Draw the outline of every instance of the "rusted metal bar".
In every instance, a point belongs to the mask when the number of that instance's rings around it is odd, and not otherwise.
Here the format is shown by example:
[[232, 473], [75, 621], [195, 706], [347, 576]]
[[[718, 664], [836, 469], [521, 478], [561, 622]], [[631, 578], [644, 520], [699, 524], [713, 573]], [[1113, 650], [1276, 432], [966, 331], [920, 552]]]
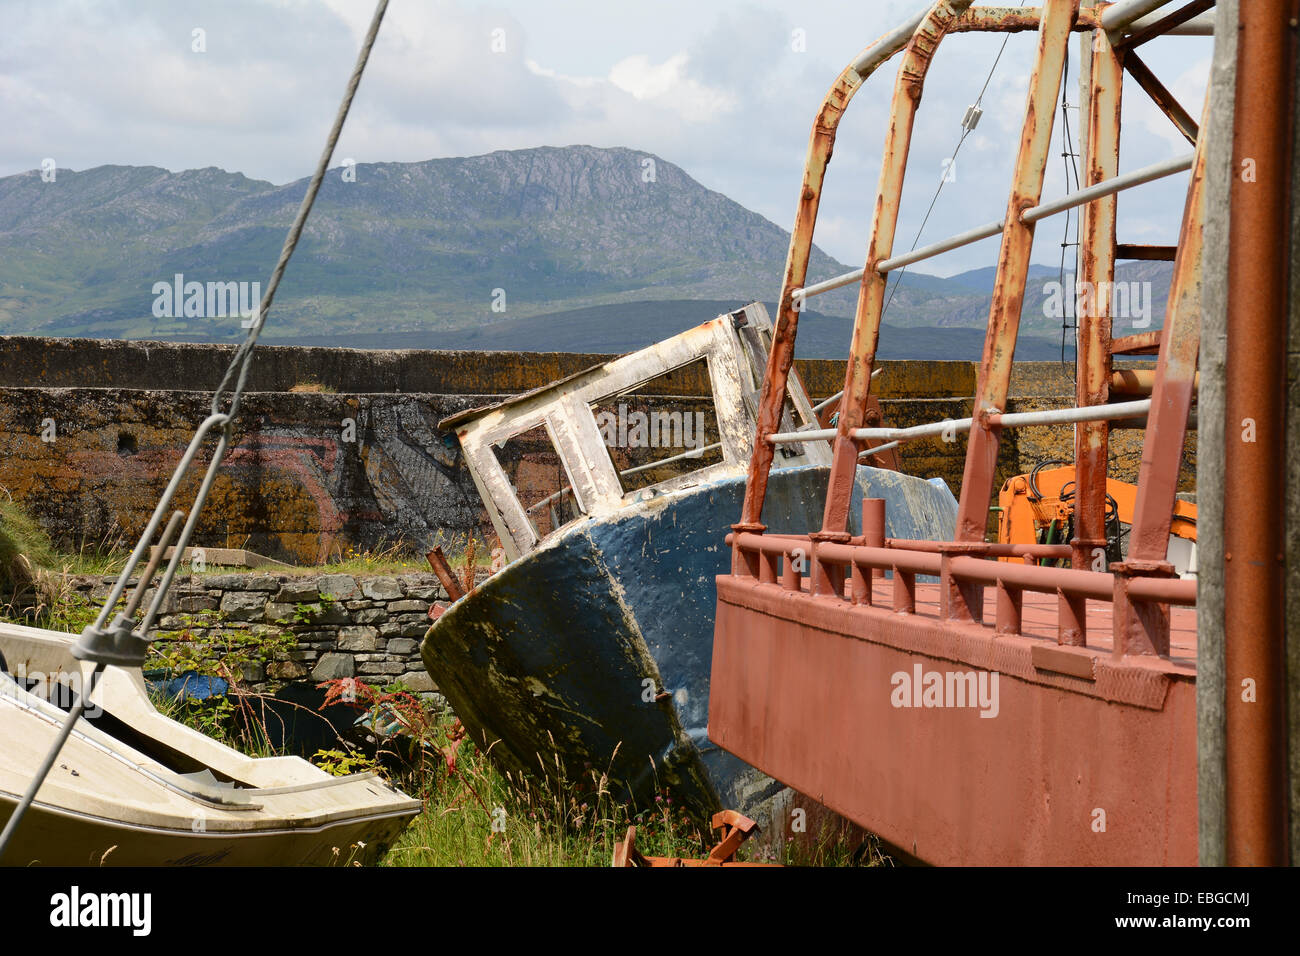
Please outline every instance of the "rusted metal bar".
[[[1157, 375], [1155, 370], [1145, 369], [1121, 369], [1112, 371], [1110, 378], [1110, 391], [1131, 395], [1151, 395], [1156, 383]], [[1193, 378], [1193, 390], [1199, 387], [1199, 372]]]
[[[1090, 568], [1098, 548], [1104, 556], [1107, 543], [1105, 522], [1109, 432], [1108, 421], [1080, 423], [1075, 427], [1075, 535], [1071, 542], [1071, 566], [1080, 570]], [[1097, 30], [1092, 46], [1088, 145], [1085, 160], [1085, 182], [1090, 186], [1118, 175], [1122, 81], [1122, 63], [1105, 32]], [[1104, 404], [1109, 401], [1112, 320], [1110, 296], [1094, 295], [1089, 313], [1077, 316], [1076, 383], [1076, 406]], [[1090, 288], [1110, 288], [1114, 280], [1116, 241], [1116, 195], [1099, 198], [1082, 208], [1080, 278]], [[1063, 598], [1062, 617], [1071, 623], [1061, 634], [1062, 643], [1086, 645], [1086, 609]]]
[[1196, 143], [1198, 136], [1198, 125], [1191, 117], [1171, 93], [1137, 55], [1131, 49], [1124, 54], [1123, 63], [1124, 67], [1148, 95], [1157, 106], [1170, 120], [1189, 142]]
[[[1070, 29], [1077, 10], [1077, 0], [1048, 0], [1045, 6], [1034, 69], [1030, 79], [1025, 117], [1007, 211], [973, 415], [977, 419], [1005, 408], [1035, 225], [1019, 221], [1022, 212], [1038, 203], [1041, 192]], [[963, 475], [956, 536], [958, 540], [981, 541], [985, 536], [999, 441], [998, 429], [982, 426], [971, 429]]]
[[[949, 29], [948, 33], [981, 32], [1025, 32], [1038, 30], [1041, 20], [1041, 7], [998, 7], [981, 5], [971, 7], [957, 19]], [[1080, 32], [1093, 30], [1100, 25], [1100, 20], [1093, 9], [1081, 9], [1072, 29]]]
[[450, 566], [441, 547], [436, 545], [431, 551], [427, 552], [426, 558], [435, 574], [439, 579], [447, 593], [449, 599], [455, 601], [466, 595]]
[[1111, 339], [1111, 349], [1112, 355], [1125, 354], [1154, 354], [1159, 351], [1163, 330], [1154, 330], [1149, 332], [1137, 333]]
[[1135, 505], [1129, 551], [1129, 560], [1161, 561], [1165, 559], [1188, 416], [1194, 395], [1197, 356], [1199, 351], [1200, 276], [1201, 272], [1204, 160], [1200, 150], [1188, 193], [1180, 236], [1179, 256], [1176, 260], [1152, 394], [1138, 482], [1139, 490]]
[[960, 13], [970, 6], [971, 0], [942, 0], [932, 7], [907, 44], [894, 87], [871, 231], [858, 298], [830, 470], [820, 540], [846, 540], [849, 507], [860, 446], [851, 432], [863, 425], [878, 342], [887, 278], [878, 272], [877, 265], [891, 254], [915, 115], [922, 96], [926, 74], [947, 29]]
[[919, 539], [888, 539], [883, 546], [895, 548], [936, 553], [941, 553], [959, 548], [965, 553], [976, 553], [993, 557], [1025, 557], [1055, 559], [1070, 559], [1072, 552], [1070, 545], [1044, 544], [1019, 544], [984, 542], [950, 542]]
[[842, 116], [853, 96], [876, 68], [904, 47], [924, 13], [919, 13], [902, 26], [886, 34], [872, 44], [836, 79], [818, 111], [810, 136], [799, 197], [785, 267], [770, 351], [759, 402], [754, 445], [748, 469], [744, 502], [737, 530], [762, 531], [761, 516], [774, 449], [765, 437], [778, 428], [785, 402], [787, 381], [793, 362], [801, 300], [797, 302], [793, 293], [805, 285], [814, 229], [826, 172]]
[[[1158, 36], [1165, 35], [1210, 9], [1214, 6], [1214, 0], [1195, 0], [1183, 7], [1137, 29], [1120, 39], [1114, 46], [1118, 49], [1131, 49], [1141, 45]], [[1140, 26], [1134, 22], [1133, 27]]]
[[1150, 261], [1172, 261], [1176, 258], [1177, 246], [1138, 244], [1118, 244], [1115, 253], [1116, 259], [1125, 260]]
[[1287, 829], [1282, 519], [1279, 514], [1284, 494], [1284, 424], [1287, 258], [1290, 173], [1289, 121], [1296, 94], [1288, 69], [1295, 33], [1296, 2], [1243, 2], [1239, 4], [1238, 65], [1234, 126], [1229, 251], [1224, 520], [1225, 606], [1227, 861], [1229, 865], [1284, 865], [1287, 860]]

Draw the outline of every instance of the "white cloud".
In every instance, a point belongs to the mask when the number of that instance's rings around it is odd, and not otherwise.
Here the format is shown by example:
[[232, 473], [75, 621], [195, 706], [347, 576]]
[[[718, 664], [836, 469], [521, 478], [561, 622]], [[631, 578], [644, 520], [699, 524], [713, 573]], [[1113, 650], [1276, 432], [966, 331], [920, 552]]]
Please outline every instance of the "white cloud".
[[[866, 4], [851, 0], [806, 0], [796, 15], [783, 0], [658, 0], [655, 8], [581, 0], [393, 0], [336, 156], [363, 162], [413, 161], [543, 145], [624, 146], [670, 159], [698, 180], [788, 228], [794, 211], [811, 122], [834, 76], [872, 39], [894, 26], [919, 0]], [[121, 162], [178, 169], [213, 165], [281, 183], [309, 174], [374, 7], [359, 0], [185, 0], [145, 4], [111, 0], [0, 4], [0, 112], [7, 135], [0, 139], [0, 176], [35, 168], [48, 155], [66, 169]], [[999, 216], [1005, 203], [1035, 38], [1014, 35], [985, 97], [982, 126], [963, 148], [956, 182], [946, 187], [921, 241], [931, 241]], [[890, 62], [868, 81], [844, 118], [824, 193], [817, 243], [842, 261], [860, 265], [873, 205], [895, 65]], [[917, 123], [896, 244], [910, 243], [934, 189], [941, 159], [952, 151], [962, 114], [988, 71], [1002, 39], [964, 34], [946, 39], [931, 70]], [[1195, 115], [1199, 112], [1207, 67], [1205, 41], [1178, 39], [1148, 44], [1143, 56]], [[1188, 147], [1130, 83], [1123, 167], [1143, 166]], [[1127, 194], [1119, 206], [1137, 231], [1177, 235], [1180, 183]], [[990, 262], [986, 249], [959, 251], [931, 264], [934, 271], [958, 271]], [[1061, 192], [1063, 181], [1055, 141], [1046, 195]], [[800, 24], [808, 29], [808, 53], [792, 51], [789, 31]], [[207, 30], [208, 53], [190, 52], [191, 29]], [[492, 51], [493, 30], [503, 30], [504, 52]]]

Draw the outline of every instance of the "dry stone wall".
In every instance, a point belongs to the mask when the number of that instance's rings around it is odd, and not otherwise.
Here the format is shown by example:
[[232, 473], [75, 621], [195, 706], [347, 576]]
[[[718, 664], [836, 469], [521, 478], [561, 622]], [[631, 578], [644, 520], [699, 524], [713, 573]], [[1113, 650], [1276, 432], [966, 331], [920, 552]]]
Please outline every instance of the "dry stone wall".
[[[337, 573], [301, 576], [257, 572], [195, 574], [172, 584], [158, 622], [159, 642], [190, 641], [218, 647], [230, 639], [247, 635], [268, 639], [289, 635], [288, 647], [246, 667], [243, 678], [249, 690], [271, 691], [288, 682], [357, 678], [380, 686], [399, 681], [413, 692], [431, 693], [437, 690], [420, 659], [418, 645], [429, 626], [428, 611], [434, 601], [447, 601], [447, 594], [433, 574], [418, 572], [369, 576]], [[103, 602], [116, 578], [84, 576], [74, 579], [73, 586], [79, 597], [95, 605]]]

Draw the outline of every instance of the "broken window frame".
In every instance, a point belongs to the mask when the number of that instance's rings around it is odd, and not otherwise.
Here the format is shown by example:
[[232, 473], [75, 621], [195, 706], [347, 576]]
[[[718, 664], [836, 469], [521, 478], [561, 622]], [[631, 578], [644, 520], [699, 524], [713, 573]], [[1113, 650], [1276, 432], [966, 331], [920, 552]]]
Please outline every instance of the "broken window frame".
[[[497, 404], [451, 416], [440, 423], [442, 428], [455, 428], [468, 467], [508, 559], [515, 560], [584, 517], [617, 511], [631, 504], [745, 470], [753, 447], [756, 409], [772, 331], [765, 307], [757, 302], [643, 349]], [[628, 392], [702, 358], [706, 359], [723, 460], [688, 473], [626, 493], [591, 406]], [[567, 477], [579, 516], [545, 536], [539, 535], [493, 448], [543, 424]], [[800, 383], [792, 372], [789, 391], [790, 406], [799, 426], [817, 428], [815, 413]], [[781, 461], [784, 466], [830, 463], [830, 451], [824, 442], [804, 443]]]

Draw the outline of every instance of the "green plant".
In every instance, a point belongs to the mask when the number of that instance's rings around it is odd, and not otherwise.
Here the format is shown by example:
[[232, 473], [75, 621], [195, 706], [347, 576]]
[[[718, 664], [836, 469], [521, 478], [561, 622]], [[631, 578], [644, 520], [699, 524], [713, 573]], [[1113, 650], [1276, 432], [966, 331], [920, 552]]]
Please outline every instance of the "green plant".
[[310, 760], [317, 766], [334, 776], [345, 776], [356, 773], [369, 772], [380, 772], [382, 768], [376, 760], [356, 750], [321, 749], [316, 751]]

